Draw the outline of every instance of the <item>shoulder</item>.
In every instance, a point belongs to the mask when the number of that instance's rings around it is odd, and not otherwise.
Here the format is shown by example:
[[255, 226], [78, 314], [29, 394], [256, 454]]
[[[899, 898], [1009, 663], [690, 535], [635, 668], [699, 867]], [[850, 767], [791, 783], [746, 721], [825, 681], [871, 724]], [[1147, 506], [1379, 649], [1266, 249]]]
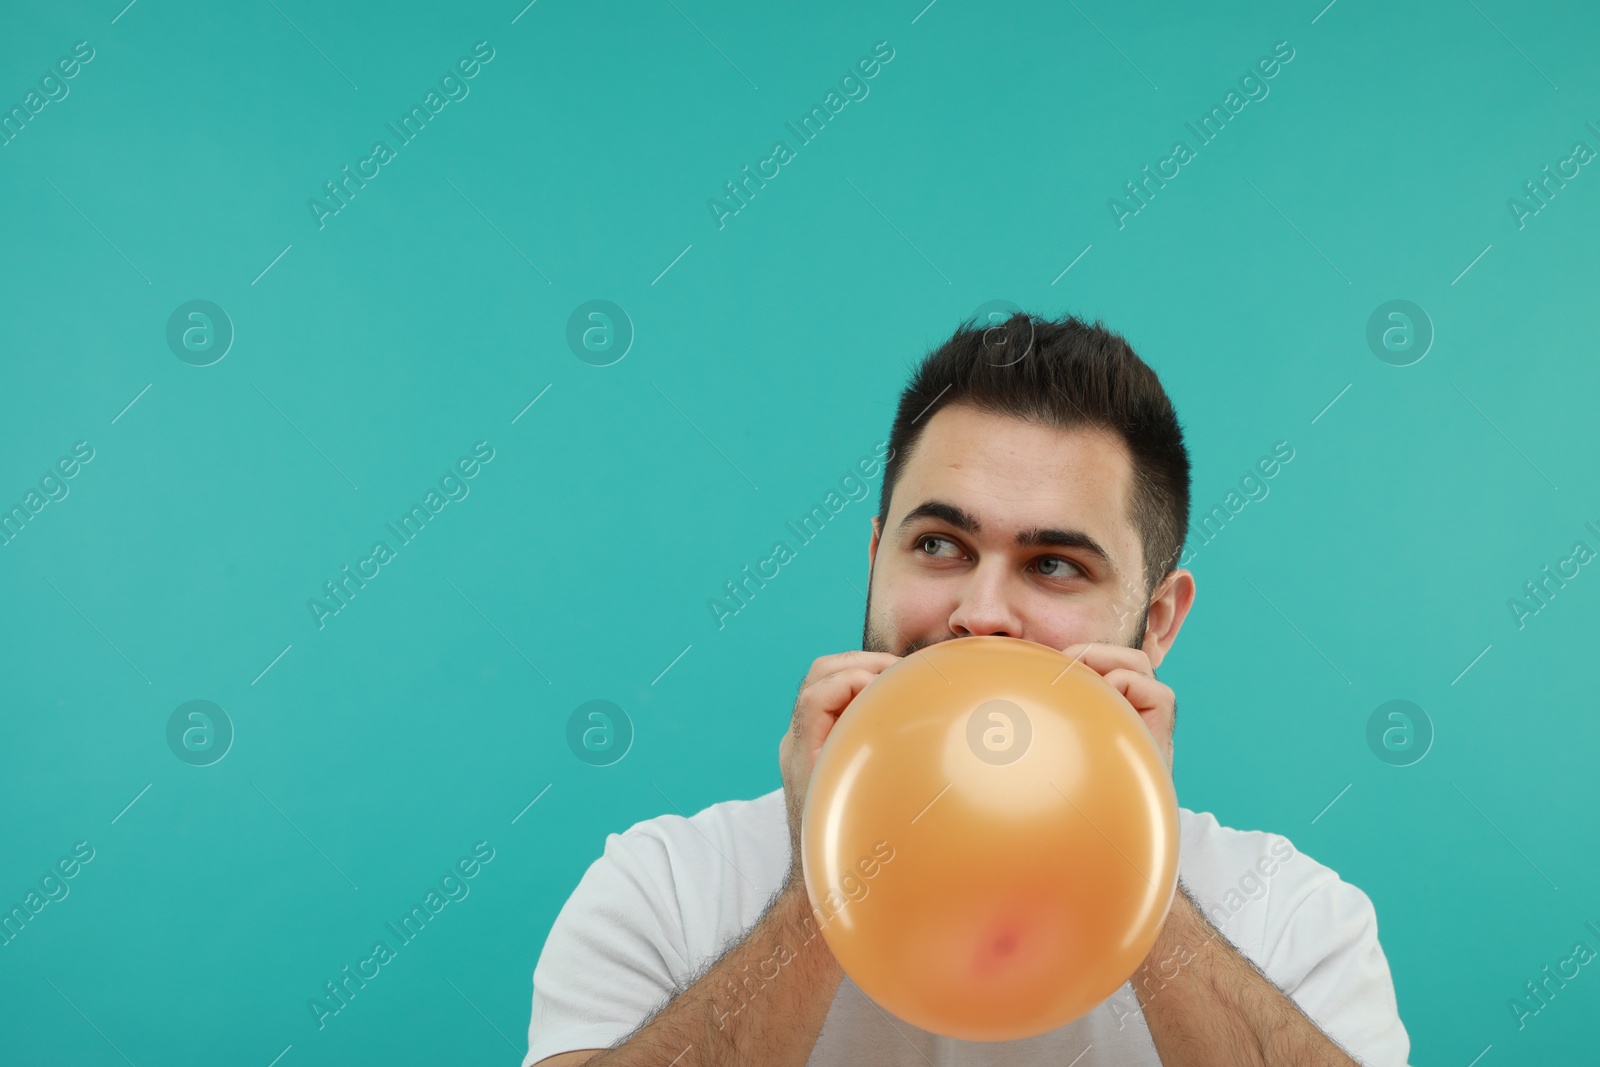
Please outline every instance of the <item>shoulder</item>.
[[1180, 874], [1208, 920], [1331, 1037], [1366, 1063], [1407, 1064], [1411, 1042], [1399, 1017], [1390, 967], [1380, 943], [1377, 915], [1368, 894], [1301, 850], [1283, 834], [1226, 827], [1209, 813], [1181, 810], [1182, 834]]
[[688, 953], [692, 956], [717, 951], [730, 935], [740, 933], [754, 923], [781, 886], [790, 863], [790, 842], [782, 788], [754, 798], [720, 801], [689, 814], [670, 812], [636, 822], [622, 832], [608, 834], [601, 862], [628, 869], [679, 916]]
[[1372, 905], [1364, 892], [1340, 878], [1336, 871], [1302, 851], [1289, 837], [1276, 832], [1238, 829], [1220, 823], [1212, 813], [1180, 808], [1180, 872], [1186, 885], [1212, 924], [1261, 965], [1278, 945], [1291, 919], [1307, 901], [1315, 899], [1336, 911], [1370, 915]]
[[[789, 846], [781, 788], [763, 797], [714, 803], [690, 815], [670, 813], [643, 819], [605, 837], [603, 852], [591, 862], [562, 907], [550, 931], [545, 956], [558, 961], [587, 958], [609, 951], [647, 959], [677, 976], [688, 972], [701, 958], [718, 953], [728, 939], [754, 923], [780, 885], [787, 869]], [[554, 966], [541, 957], [539, 967]]]
[[757, 918], [771, 893], [762, 889], [770, 878], [777, 886], [788, 859], [787, 825], [781, 789], [765, 797], [712, 804], [690, 815], [671, 813], [644, 819], [606, 836], [603, 853], [592, 861], [553, 922], [534, 970], [534, 997], [527, 1064], [572, 1049], [605, 1047], [627, 1033], [696, 975], [698, 968]]
[[688, 815], [673, 811], [635, 822], [624, 831], [607, 835], [607, 850], [620, 849], [667, 857], [675, 864], [699, 865], [718, 855], [733, 867], [741, 860], [765, 875], [776, 860], [787, 863], [789, 846], [782, 788], [752, 799], [734, 799], [714, 803]]

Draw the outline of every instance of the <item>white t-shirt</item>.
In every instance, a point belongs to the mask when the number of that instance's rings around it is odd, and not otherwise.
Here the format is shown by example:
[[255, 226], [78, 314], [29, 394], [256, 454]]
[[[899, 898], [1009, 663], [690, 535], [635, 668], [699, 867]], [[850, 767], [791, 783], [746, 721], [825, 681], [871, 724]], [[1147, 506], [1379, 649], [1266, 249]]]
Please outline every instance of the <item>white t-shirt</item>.
[[[536, 965], [526, 1067], [563, 1051], [608, 1048], [637, 1027], [754, 926], [789, 871], [791, 849], [782, 788], [755, 799], [718, 802], [690, 817], [663, 814], [607, 836], [603, 855], [592, 863], [557, 916]], [[1375, 912], [1366, 894], [1276, 834], [1223, 827], [1211, 814], [1180, 808], [1180, 877], [1212, 923], [1349, 1054], [1368, 1067], [1406, 1067], [1410, 1043], [1398, 1013], [1388, 962], [1380, 946]], [[994, 1065], [998, 1067], [1159, 1067], [1159, 1059], [1131, 982], [1077, 1021], [1033, 1038], [999, 1042], [970, 1042], [938, 1036], [886, 1015], [846, 976], [840, 984], [806, 1067]]]

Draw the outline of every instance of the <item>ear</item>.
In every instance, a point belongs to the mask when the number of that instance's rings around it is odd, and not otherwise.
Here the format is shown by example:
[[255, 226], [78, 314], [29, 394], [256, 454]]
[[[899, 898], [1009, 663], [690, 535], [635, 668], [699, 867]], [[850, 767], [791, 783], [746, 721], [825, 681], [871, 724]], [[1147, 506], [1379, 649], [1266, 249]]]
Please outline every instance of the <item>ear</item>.
[[881, 517], [876, 515], [871, 518], [872, 533], [869, 545], [869, 568], [873, 565], [880, 540], [882, 527], [881, 522]]
[[1142, 649], [1150, 660], [1152, 668], [1157, 668], [1174, 643], [1196, 596], [1196, 585], [1192, 572], [1185, 569], [1177, 569], [1164, 578], [1149, 603], [1146, 632]]

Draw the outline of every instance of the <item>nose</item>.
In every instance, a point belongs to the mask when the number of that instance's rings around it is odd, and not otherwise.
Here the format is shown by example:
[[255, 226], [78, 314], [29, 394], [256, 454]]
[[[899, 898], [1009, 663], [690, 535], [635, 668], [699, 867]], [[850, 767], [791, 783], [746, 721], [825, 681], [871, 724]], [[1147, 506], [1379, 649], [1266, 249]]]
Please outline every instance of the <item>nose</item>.
[[1008, 577], [996, 560], [996, 565], [986, 570], [981, 563], [961, 591], [957, 605], [949, 620], [950, 631], [958, 636], [1004, 636], [1017, 637], [1021, 636], [1022, 624], [1008, 596]]

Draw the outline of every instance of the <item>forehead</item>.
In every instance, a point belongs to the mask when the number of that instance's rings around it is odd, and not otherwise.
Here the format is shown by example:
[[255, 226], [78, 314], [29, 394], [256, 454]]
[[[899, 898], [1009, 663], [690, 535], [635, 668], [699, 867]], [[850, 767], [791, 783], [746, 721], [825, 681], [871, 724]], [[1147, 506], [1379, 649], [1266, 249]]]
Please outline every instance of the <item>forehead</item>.
[[1128, 509], [1134, 471], [1126, 447], [1116, 433], [1091, 426], [1065, 430], [952, 403], [934, 414], [908, 457], [894, 489], [886, 527], [923, 502], [934, 499], [961, 506], [981, 522], [985, 538], [1033, 526], [1069, 526], [1084, 531], [1111, 550], [1121, 567], [1135, 567], [1141, 551]]

